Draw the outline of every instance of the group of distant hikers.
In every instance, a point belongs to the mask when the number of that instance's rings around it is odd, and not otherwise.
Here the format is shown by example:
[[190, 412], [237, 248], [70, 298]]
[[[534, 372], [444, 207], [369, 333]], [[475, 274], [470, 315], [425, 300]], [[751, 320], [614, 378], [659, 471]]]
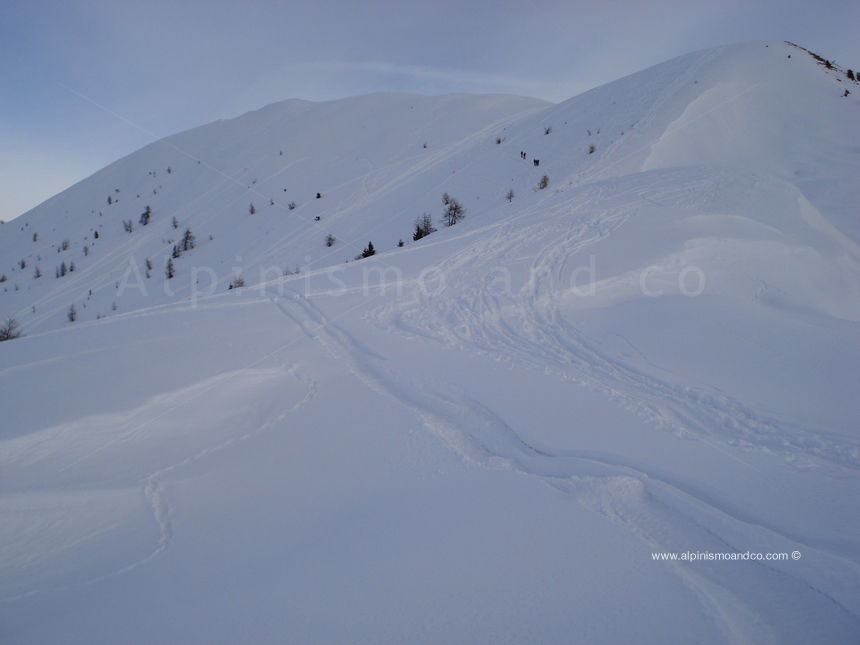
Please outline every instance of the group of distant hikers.
[[[521, 159], [522, 159], [526, 160], [527, 156], [525, 152], [521, 151], [520, 153]], [[539, 166], [540, 162], [538, 159], [534, 159], [533, 162], [534, 166]]]

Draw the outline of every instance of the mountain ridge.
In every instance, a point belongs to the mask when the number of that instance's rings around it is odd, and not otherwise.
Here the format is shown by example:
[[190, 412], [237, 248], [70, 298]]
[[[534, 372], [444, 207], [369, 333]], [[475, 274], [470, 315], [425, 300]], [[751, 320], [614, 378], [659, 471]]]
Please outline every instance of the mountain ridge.
[[[777, 127], [767, 141], [760, 141], [760, 124], [767, 121], [767, 112], [732, 118], [734, 107], [757, 104], [744, 98], [777, 70], [800, 67], [800, 85], [781, 79], [767, 91], [783, 91], [776, 99], [783, 102], [813, 80], [819, 93], [843, 82], [838, 69], [827, 70], [801, 48], [784, 43], [751, 43], [695, 52], [613, 82], [553, 106], [537, 100], [497, 95], [455, 95], [428, 98], [404, 93], [382, 93], [318, 103], [293, 99], [166, 137], [114, 163], [0, 229], [0, 253], [5, 274], [31, 294], [27, 297], [4, 294], [6, 314], [16, 316], [32, 332], [44, 326], [26, 321], [26, 308], [48, 304], [44, 285], [62, 260], [87, 269], [96, 260], [80, 255], [84, 245], [97, 257], [107, 244], [121, 246], [110, 254], [112, 266], [90, 285], [105, 297], [104, 284], [116, 283], [131, 253], [157, 256], [161, 266], [175, 239], [164, 221], [176, 217], [200, 235], [239, 236], [253, 246], [249, 235], [231, 231], [253, 202], [268, 221], [274, 212], [294, 221], [246, 222], [253, 236], [276, 235], [283, 247], [243, 261], [294, 270], [297, 265], [350, 261], [375, 234], [377, 248], [391, 249], [399, 239], [409, 242], [412, 221], [423, 212], [439, 211], [439, 196], [447, 191], [465, 200], [472, 215], [515, 209], [545, 174], [552, 174], [549, 195], [586, 181], [698, 162], [764, 167], [790, 181], [810, 170], [797, 161], [821, 143], [822, 127], [845, 119], [822, 119], [794, 149], [762, 160], [761, 150], [773, 148], [781, 133]], [[135, 227], [141, 211], [151, 203], [161, 242], [139, 240], [140, 226], [127, 240], [115, 230], [127, 219]], [[57, 218], [51, 246], [37, 243], [29, 248], [20, 235], [13, 244], [10, 228], [31, 236], [43, 218]], [[219, 289], [229, 277], [218, 266], [241, 254], [225, 247], [205, 262], [217, 271]], [[813, 199], [831, 194], [833, 184], [819, 173], [804, 182], [814, 186]], [[844, 206], [833, 223], [857, 243], [859, 227], [853, 226]], [[41, 284], [14, 265], [21, 259], [44, 273]], [[716, 128], [729, 131], [744, 122], [747, 129], [726, 140], [709, 135]], [[339, 242], [320, 260], [320, 241], [330, 232]], [[66, 238], [74, 241], [73, 253], [49, 254]], [[505, 207], [504, 193], [513, 188], [518, 200]], [[81, 288], [67, 292], [68, 305], [82, 297]], [[526, 148], [527, 160], [513, 159], [517, 147]], [[826, 129], [828, 144], [845, 133]], [[62, 323], [62, 313], [53, 310], [51, 326]], [[727, 85], [725, 74], [749, 78]], [[849, 169], [838, 179], [847, 190]], [[369, 208], [386, 214], [367, 219]], [[543, 167], [531, 167], [531, 159], [542, 159]], [[623, 99], [628, 107], [610, 112]], [[98, 229], [103, 236], [96, 243], [91, 236]], [[66, 285], [52, 284], [50, 294]], [[99, 313], [109, 315], [102, 301]]]

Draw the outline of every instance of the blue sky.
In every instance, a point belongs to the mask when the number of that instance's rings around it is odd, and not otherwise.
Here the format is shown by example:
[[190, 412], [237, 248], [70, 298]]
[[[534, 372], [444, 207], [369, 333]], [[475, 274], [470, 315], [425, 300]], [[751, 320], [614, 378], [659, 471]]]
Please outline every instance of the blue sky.
[[694, 50], [748, 40], [790, 40], [850, 68], [860, 69], [860, 2], [625, 2], [621, 1], [553, 2], [386, 1], [382, 2], [266, 1], [111, 2], [96, 0], [39, 3], [5, 0], [0, 6], [0, 219], [11, 219], [104, 166], [162, 136], [289, 98], [324, 100], [377, 91], [511, 93], [559, 101], [606, 82]]

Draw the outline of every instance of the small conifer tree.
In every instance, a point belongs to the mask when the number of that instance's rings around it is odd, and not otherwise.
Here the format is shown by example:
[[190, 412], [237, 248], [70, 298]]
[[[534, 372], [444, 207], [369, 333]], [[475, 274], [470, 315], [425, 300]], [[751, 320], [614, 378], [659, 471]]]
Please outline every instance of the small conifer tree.
[[183, 251], [187, 251], [192, 249], [195, 247], [195, 243], [196, 237], [192, 233], [188, 227], [183, 235], [183, 238], [181, 244]]
[[417, 241], [430, 234], [437, 231], [432, 224], [432, 214], [424, 213], [421, 217], [417, 218], [414, 224], [415, 228], [413, 235], [413, 241]]

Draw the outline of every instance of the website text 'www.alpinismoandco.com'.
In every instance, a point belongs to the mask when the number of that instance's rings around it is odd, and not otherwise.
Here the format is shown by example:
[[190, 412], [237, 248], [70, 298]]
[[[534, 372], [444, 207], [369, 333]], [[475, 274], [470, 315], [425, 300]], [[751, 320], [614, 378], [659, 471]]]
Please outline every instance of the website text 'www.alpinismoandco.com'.
[[790, 554], [784, 553], [729, 552], [712, 552], [708, 551], [700, 552], [690, 552], [688, 551], [679, 553], [675, 552], [666, 552], [652, 553], [652, 559], [657, 560], [691, 562], [702, 561], [755, 561], [759, 560], [778, 561], [786, 561], [790, 558], [794, 560], [800, 559], [801, 555], [799, 551], [794, 551]]

